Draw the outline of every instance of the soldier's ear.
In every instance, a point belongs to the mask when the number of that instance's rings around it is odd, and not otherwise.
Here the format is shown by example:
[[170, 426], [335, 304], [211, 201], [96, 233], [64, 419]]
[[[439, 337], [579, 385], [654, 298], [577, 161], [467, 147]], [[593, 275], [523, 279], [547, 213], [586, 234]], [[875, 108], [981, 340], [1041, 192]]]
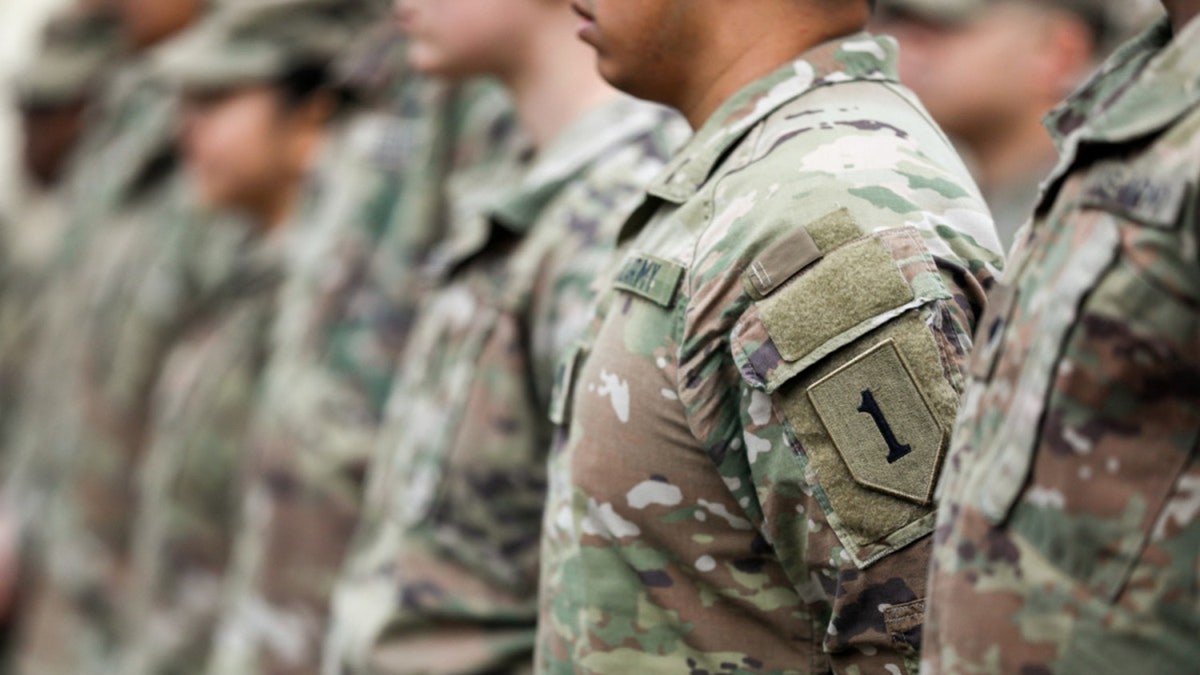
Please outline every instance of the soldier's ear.
[[1034, 75], [1037, 79], [1038, 94], [1050, 100], [1061, 100], [1077, 87], [1095, 66], [1099, 47], [1095, 35], [1085, 23], [1072, 15], [1056, 12], [1048, 17], [1042, 35], [1041, 48], [1041, 58], [1037, 60]]

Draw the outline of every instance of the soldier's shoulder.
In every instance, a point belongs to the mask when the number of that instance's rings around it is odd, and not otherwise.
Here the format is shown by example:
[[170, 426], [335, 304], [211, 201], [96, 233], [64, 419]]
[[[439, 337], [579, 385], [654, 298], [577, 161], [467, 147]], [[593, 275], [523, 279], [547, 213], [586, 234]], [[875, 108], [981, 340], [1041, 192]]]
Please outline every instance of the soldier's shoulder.
[[[985, 201], [951, 144], [908, 90], [889, 83], [853, 82], [812, 92], [778, 109], [746, 140], [740, 164], [725, 170], [714, 192], [714, 207], [706, 239], [725, 249], [743, 247], [752, 255], [836, 211], [846, 210], [865, 233], [895, 227], [916, 226], [928, 240], [967, 238], [972, 242], [970, 258], [983, 257], [991, 264], [999, 260], [1001, 248]], [[968, 254], [937, 243], [936, 253], [958, 258]]]

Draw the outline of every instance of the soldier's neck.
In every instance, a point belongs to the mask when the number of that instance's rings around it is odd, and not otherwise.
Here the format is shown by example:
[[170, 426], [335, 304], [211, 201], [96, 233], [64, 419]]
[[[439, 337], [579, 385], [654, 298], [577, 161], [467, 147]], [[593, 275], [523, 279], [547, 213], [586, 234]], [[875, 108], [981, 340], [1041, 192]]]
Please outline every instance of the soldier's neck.
[[1163, 4], [1166, 9], [1176, 35], [1182, 33], [1186, 26], [1200, 14], [1200, 0], [1163, 0]]
[[[676, 100], [667, 102], [683, 114], [694, 130], [702, 127], [724, 102], [755, 81], [766, 76], [815, 47], [828, 41], [855, 33], [865, 28], [866, 15], [847, 11], [841, 14], [827, 16], [808, 7], [808, 3], [751, 3], [744, 10], [725, 14], [712, 24], [711, 29], [697, 48], [697, 53], [708, 57], [693, 59], [694, 69], [688, 74], [687, 83]], [[773, 10], [774, 14], [763, 12], [764, 7]]]
[[570, 125], [589, 111], [619, 95], [597, 73], [592, 50], [576, 39], [568, 24], [562, 29], [539, 31], [529, 43], [523, 58], [507, 72], [499, 75], [513, 99], [518, 119], [523, 129], [538, 150], [543, 149]]
[[974, 164], [974, 172], [984, 194], [995, 194], [1003, 191], [1006, 187], [1029, 180], [1030, 167], [1052, 165], [1058, 151], [1042, 123], [1039, 109], [1031, 108], [1030, 113], [1023, 119], [1013, 121], [1007, 124], [989, 125], [985, 132], [974, 138], [964, 138]]

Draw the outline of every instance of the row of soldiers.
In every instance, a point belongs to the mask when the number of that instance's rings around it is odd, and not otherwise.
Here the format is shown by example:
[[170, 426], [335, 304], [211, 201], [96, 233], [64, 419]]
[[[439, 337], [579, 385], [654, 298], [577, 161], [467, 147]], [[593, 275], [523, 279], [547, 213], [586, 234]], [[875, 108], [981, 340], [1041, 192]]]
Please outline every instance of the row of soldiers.
[[960, 673], [1195, 672], [1200, 656], [1196, 352], [1200, 302], [1198, 1], [1179, 0], [1097, 69], [1143, 8], [1090, 0], [739, 0], [279, 0], [83, 0], [48, 28], [42, 59], [19, 81], [33, 189], [23, 209], [0, 216], [0, 357], [3, 484], [0, 602], [7, 614], [6, 672], [41, 674]]

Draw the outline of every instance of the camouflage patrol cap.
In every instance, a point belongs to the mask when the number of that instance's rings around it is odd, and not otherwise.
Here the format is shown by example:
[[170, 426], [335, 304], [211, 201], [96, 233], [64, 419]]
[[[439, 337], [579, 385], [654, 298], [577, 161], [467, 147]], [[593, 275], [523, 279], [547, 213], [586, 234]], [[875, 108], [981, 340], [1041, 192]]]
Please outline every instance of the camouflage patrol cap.
[[379, 14], [379, 3], [374, 0], [248, 0], [241, 2], [224, 4], [203, 22], [158, 55], [159, 70], [162, 76], [186, 90], [222, 90], [248, 84], [274, 81], [299, 68], [317, 65], [329, 66], [350, 46], [352, 42]]
[[23, 105], [52, 107], [81, 102], [97, 87], [102, 75], [121, 53], [122, 43], [119, 23], [113, 15], [103, 12], [74, 10], [51, 19], [43, 32], [41, 48], [32, 64], [18, 75], [14, 84], [17, 96]]

